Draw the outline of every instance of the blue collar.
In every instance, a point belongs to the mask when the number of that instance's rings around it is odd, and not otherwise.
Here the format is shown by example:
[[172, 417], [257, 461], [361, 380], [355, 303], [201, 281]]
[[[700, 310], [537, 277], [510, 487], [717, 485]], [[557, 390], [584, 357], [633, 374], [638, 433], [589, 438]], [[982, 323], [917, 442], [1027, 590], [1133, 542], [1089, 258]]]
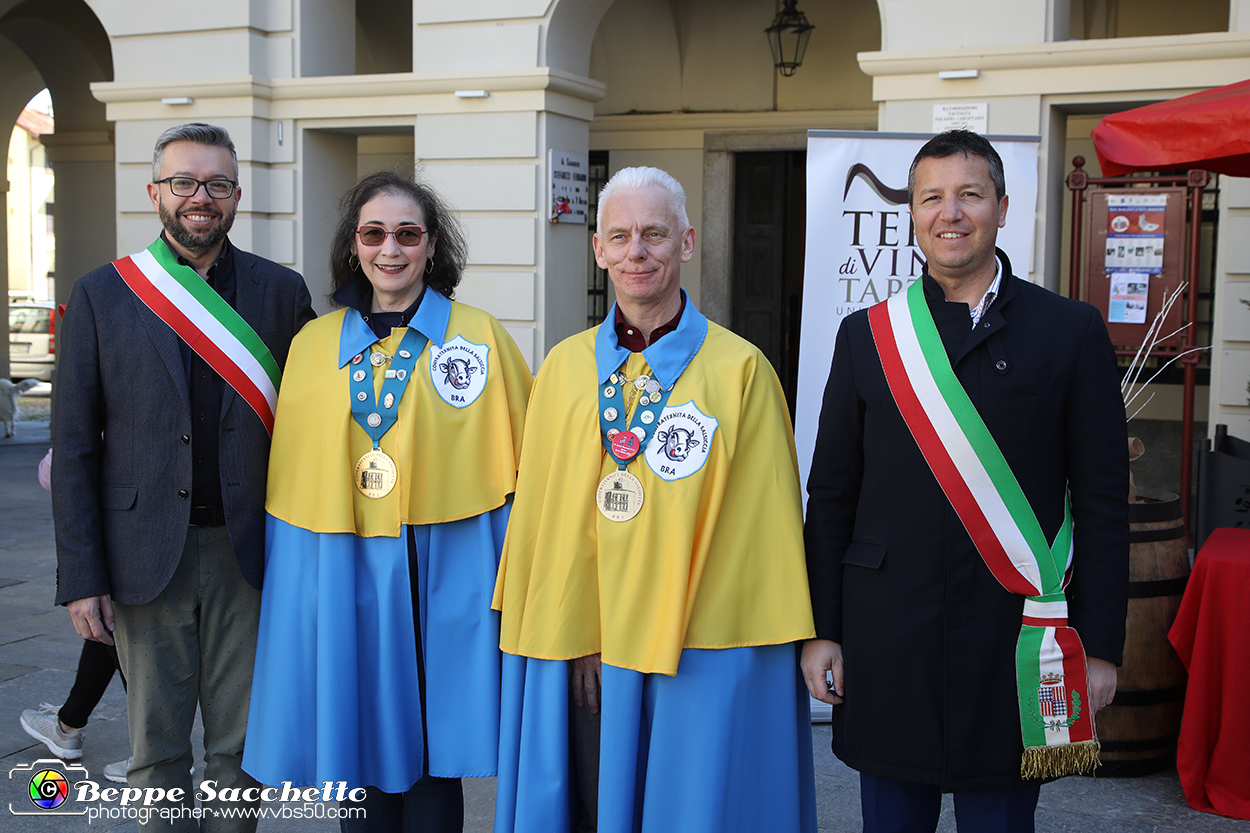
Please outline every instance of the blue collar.
[[[442, 345], [447, 334], [452, 302], [439, 292], [433, 291], [426, 294], [409, 324], [435, 345]], [[338, 366], [342, 367], [378, 340], [370, 327], [355, 308], [347, 308], [340, 335], [340, 346]]]
[[[642, 352], [651, 369], [653, 377], [666, 389], [673, 385], [693, 359], [705, 341], [708, 329], [708, 320], [694, 305], [687, 295], [685, 308], [677, 329], [658, 340]], [[619, 345], [615, 324], [615, 304], [596, 331], [595, 352], [598, 381], [602, 384], [628, 360], [631, 351]]]

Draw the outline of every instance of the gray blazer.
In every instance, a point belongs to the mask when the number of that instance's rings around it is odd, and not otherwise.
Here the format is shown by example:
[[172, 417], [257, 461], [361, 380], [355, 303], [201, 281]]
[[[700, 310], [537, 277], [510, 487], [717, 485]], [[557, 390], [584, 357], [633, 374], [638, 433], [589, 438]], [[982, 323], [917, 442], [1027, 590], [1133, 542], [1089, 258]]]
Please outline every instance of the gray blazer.
[[[58, 560], [56, 604], [110, 593], [113, 601], [134, 605], [150, 603], [166, 587], [180, 560], [189, 524], [192, 469], [190, 402], [179, 337], [130, 290], [110, 263], [87, 274], [75, 282], [59, 334], [61, 352], [54, 391], [52, 496]], [[270, 439], [260, 419], [243, 398], [228, 385], [223, 388], [219, 450], [223, 505], [230, 540], [243, 577], [259, 589], [263, 573], [264, 505]], [[284, 366], [292, 337], [314, 314], [303, 278], [293, 270], [235, 248], [236, 309], [264, 341], [280, 367]]]

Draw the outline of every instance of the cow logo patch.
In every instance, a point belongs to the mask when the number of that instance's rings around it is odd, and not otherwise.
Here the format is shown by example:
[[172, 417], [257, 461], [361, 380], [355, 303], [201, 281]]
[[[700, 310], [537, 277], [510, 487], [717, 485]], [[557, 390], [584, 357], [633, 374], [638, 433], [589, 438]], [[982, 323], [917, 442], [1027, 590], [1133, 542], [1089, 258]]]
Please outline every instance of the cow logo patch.
[[476, 344], [466, 341], [461, 335], [457, 335], [438, 349], [431, 349], [430, 373], [433, 384], [440, 396], [449, 404], [459, 408], [466, 407], [476, 401], [484, 389], [487, 381], [489, 347], [483, 344]]
[[703, 413], [690, 401], [683, 405], [665, 408], [656, 423], [654, 433], [645, 451], [645, 457], [652, 471], [663, 479], [671, 481], [691, 476], [702, 468], [707, 459], [718, 424], [716, 419]]

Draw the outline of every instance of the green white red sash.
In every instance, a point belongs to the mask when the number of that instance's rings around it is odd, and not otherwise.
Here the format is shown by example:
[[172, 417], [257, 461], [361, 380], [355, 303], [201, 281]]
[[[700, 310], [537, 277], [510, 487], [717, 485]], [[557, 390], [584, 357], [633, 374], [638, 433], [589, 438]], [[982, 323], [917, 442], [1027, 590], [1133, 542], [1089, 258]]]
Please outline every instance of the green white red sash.
[[140, 300], [168, 325], [230, 385], [255, 410], [271, 436], [281, 373], [268, 348], [247, 322], [191, 268], [180, 263], [164, 242], [158, 239], [145, 250], [112, 262], [119, 274]]
[[1065, 500], [1065, 521], [1052, 544], [1048, 544], [1030, 504], [988, 429], [954, 373], [924, 297], [922, 282], [917, 280], [907, 291], [869, 309], [871, 330], [893, 398], [937, 481], [959, 516], [988, 568], [1007, 591], [1027, 596], [1017, 649], [1017, 683], [1023, 742], [1022, 778], [1050, 777], [1087, 771], [1097, 766], [1098, 750], [1088, 695], [1085, 654], [1076, 631], [1067, 626], [1067, 606], [1063, 592], [1072, 558], [1072, 519]]

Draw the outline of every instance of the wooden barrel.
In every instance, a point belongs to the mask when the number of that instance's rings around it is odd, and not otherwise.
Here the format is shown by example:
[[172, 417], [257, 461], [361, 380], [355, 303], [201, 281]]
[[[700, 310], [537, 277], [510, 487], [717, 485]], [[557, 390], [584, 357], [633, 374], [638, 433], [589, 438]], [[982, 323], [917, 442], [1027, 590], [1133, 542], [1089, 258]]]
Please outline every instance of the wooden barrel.
[[1139, 503], [1129, 505], [1130, 535], [1130, 580], [1124, 663], [1118, 670], [1117, 692], [1112, 704], [1096, 715], [1096, 731], [1101, 744], [1099, 776], [1132, 777], [1158, 772], [1174, 764], [1186, 683], [1186, 670], [1166, 636], [1174, 621], [1191, 570], [1180, 503], [1178, 495], [1161, 490], [1138, 488]]

